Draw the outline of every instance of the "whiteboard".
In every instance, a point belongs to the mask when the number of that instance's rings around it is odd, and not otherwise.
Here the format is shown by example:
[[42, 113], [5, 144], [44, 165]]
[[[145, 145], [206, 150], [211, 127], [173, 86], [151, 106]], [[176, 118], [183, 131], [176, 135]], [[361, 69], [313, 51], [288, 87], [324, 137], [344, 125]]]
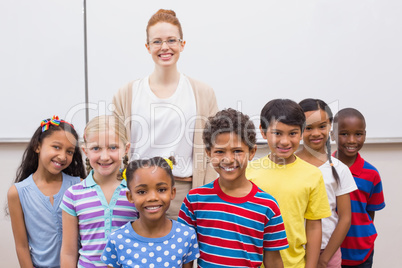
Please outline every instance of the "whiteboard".
[[[214, 88], [220, 108], [232, 107], [248, 114], [257, 124], [261, 108], [270, 100], [276, 98], [289, 98], [298, 102], [307, 97], [319, 98], [329, 103], [334, 111], [347, 107], [357, 108], [365, 115], [367, 123], [367, 138], [402, 138], [401, 112], [399, 106], [402, 95], [402, 3], [397, 0], [318, 1], [314, 0], [251, 1], [179, 1], [87, 0], [88, 80], [90, 111], [90, 118], [98, 114], [110, 113], [109, 105], [113, 95], [119, 88], [131, 80], [144, 77], [153, 71], [153, 62], [145, 47], [146, 38], [145, 29], [149, 18], [160, 8], [173, 9], [182, 24], [186, 45], [179, 61], [179, 70], [191, 77], [205, 82]], [[81, 9], [75, 1], [58, 1], [52, 4], [53, 13], [64, 13], [65, 9], [59, 10], [61, 5], [69, 6], [74, 16], [66, 17], [58, 15], [60, 23], [64, 21], [62, 36], [70, 34], [70, 40], [53, 44], [52, 49], [68, 46], [75, 47], [68, 56], [60, 59], [59, 64], [71, 71], [81, 71], [74, 74], [52, 69], [52, 76], [68, 75], [70, 83], [75, 83], [74, 92], [66, 93], [66, 88], [59, 88], [67, 107], [56, 106], [55, 108], [70, 110], [82, 101], [80, 89], [84, 91], [82, 49], [82, 16], [75, 16]], [[9, 137], [13, 135], [28, 136], [24, 125], [20, 129], [2, 130], [0, 137]], [[23, 43], [15, 52], [22, 53], [18, 60], [22, 64], [36, 55], [23, 53], [30, 45]], [[74, 113], [74, 120], [80, 125], [85, 125], [85, 115], [79, 111]], [[45, 107], [34, 105], [24, 110], [34, 119], [32, 110], [45, 111]], [[54, 88], [40, 88], [44, 95], [53, 92]], [[9, 101], [7, 111], [11, 110], [19, 102]], [[25, 70], [25, 76], [33, 77], [32, 70]], [[20, 39], [21, 31], [9, 31]], [[32, 4], [29, 14], [34, 11], [38, 8]], [[1, 63], [2, 71], [11, 69]], [[58, 56], [63, 56], [63, 49], [58, 51]], [[7, 118], [6, 113], [2, 111], [1, 116]], [[45, 73], [49, 71], [42, 67], [41, 71]], [[33, 93], [30, 98], [37, 97]]]
[[82, 1], [56, 0], [1, 0], [0, 5], [0, 31], [1, 35], [0, 64], [0, 94], [1, 104], [0, 119], [1, 123], [0, 136], [1, 140], [25, 140], [30, 138], [42, 120], [56, 115], [73, 123], [77, 129], [82, 129], [85, 124], [85, 111], [79, 106], [85, 106], [84, 59]]

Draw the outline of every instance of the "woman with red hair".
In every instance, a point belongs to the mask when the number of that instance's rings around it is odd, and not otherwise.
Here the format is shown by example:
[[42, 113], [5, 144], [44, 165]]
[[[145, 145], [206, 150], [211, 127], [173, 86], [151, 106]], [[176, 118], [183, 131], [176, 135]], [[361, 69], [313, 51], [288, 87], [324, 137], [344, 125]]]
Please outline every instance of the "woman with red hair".
[[216, 99], [213, 89], [207, 85], [191, 78], [178, 71], [177, 63], [186, 43], [183, 39], [182, 27], [174, 11], [161, 9], [150, 18], [146, 29], [147, 37], [146, 48], [155, 64], [154, 71], [147, 77], [129, 82], [116, 93], [113, 99], [116, 115], [124, 119], [131, 142], [131, 159], [148, 158], [159, 156], [165, 157], [174, 156], [177, 163], [173, 173], [177, 190], [176, 197], [167, 213], [169, 218], [177, 219], [180, 206], [186, 195], [191, 188], [201, 186], [215, 179], [216, 175], [212, 167], [208, 165], [202, 140], [202, 132], [205, 122], [209, 116], [213, 116], [218, 110]]

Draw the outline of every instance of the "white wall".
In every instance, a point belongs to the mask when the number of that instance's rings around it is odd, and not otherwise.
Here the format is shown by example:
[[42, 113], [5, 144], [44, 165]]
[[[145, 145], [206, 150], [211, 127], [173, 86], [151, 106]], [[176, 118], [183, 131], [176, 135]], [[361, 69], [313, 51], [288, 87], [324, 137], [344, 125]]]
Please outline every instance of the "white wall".
[[[225, 1], [207, 0], [199, 1], [169, 0], [136, 1], [128, 0], [87, 0], [87, 14], [88, 95], [90, 106], [90, 117], [95, 116], [97, 111], [108, 113], [107, 105], [118, 88], [131, 80], [146, 76], [153, 70], [154, 64], [145, 47], [145, 30], [148, 19], [160, 8], [174, 9], [181, 22], [186, 42], [185, 49], [180, 55], [179, 70], [191, 77], [201, 80], [214, 88], [220, 109], [230, 107], [241, 110], [253, 118], [258, 117], [261, 108], [268, 100], [276, 98], [290, 98], [298, 102], [307, 97], [321, 98], [330, 104], [333, 112], [346, 107], [355, 107], [364, 114], [367, 122], [367, 135], [371, 138], [401, 138], [402, 124], [395, 124], [393, 114], [400, 114], [402, 59], [402, 0], [341, 0], [333, 1], [311, 0], [252, 0], [248, 1], [238, 0]], [[0, 130], [0, 139], [28, 138], [36, 127], [37, 118], [46, 118], [55, 114], [73, 124], [80, 134], [85, 126], [84, 106], [85, 86], [83, 12], [82, 1], [60, 0], [1, 0], [0, 5], [0, 30], [3, 40], [0, 52], [0, 99], [12, 100], [2, 103], [0, 121], [5, 125], [14, 125]], [[42, 105], [44, 96], [54, 99], [62, 96], [63, 102], [49, 101]], [[25, 119], [24, 124], [14, 124], [14, 117]], [[393, 128], [377, 127], [379, 121]], [[362, 97], [362, 92], [368, 92], [367, 97]], [[32, 110], [36, 113], [26, 113]]]
[[[395, 267], [399, 261], [399, 255], [402, 249], [401, 240], [402, 242], [402, 214], [398, 212], [402, 203], [402, 195], [400, 191], [402, 188], [402, 182], [399, 167], [402, 167], [402, 143], [397, 143], [393, 144], [366, 144], [361, 153], [364, 158], [375, 166], [379, 170], [382, 177], [384, 191], [386, 202], [386, 208], [376, 214], [375, 221], [379, 235], [376, 242], [374, 261], [374, 268]], [[0, 208], [3, 209], [5, 205], [7, 190], [10, 187], [15, 176], [15, 172], [21, 160], [22, 155], [26, 145], [22, 143], [0, 143], [0, 168], [2, 171], [2, 179], [3, 183], [0, 184]], [[0, 257], [3, 267], [18, 267], [18, 263], [15, 251], [10, 219], [2, 213], [0, 217]], [[259, 146], [256, 157], [260, 157], [267, 154], [267, 146]]]
[[2, 182], [0, 186], [0, 216], [0, 241], [3, 241], [0, 244], [0, 257], [4, 262], [4, 266], [11, 267], [19, 267], [15, 251], [13, 236], [11, 228], [11, 223], [9, 217], [4, 216], [6, 215], [4, 210], [7, 198], [7, 192], [12, 183], [15, 178], [15, 174], [17, 167], [20, 163], [26, 144], [0, 144], [0, 170], [2, 170], [1, 175]]

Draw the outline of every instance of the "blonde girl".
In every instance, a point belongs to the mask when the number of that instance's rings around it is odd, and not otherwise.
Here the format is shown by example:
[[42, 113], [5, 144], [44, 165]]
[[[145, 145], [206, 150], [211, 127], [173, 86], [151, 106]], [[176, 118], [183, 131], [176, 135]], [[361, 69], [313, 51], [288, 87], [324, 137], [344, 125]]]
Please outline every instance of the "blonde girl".
[[333, 119], [332, 113], [329, 107], [324, 101], [317, 99], [305, 99], [299, 103], [305, 113], [306, 119], [306, 124], [303, 136], [303, 149], [297, 153], [300, 158], [317, 167], [322, 171], [328, 198], [332, 213], [330, 217], [322, 219], [322, 234], [321, 253], [318, 263], [318, 268], [341, 268], [341, 257], [340, 246], [346, 235], [351, 224], [351, 206], [349, 193], [357, 189], [356, 185], [348, 167], [336, 159], [331, 156], [331, 148], [329, 136]]
[[8, 191], [8, 204], [17, 255], [20, 267], [60, 267], [60, 251], [62, 239], [62, 212], [59, 206], [65, 191], [71, 186], [80, 182], [80, 178], [86, 177], [80, 150], [78, 146], [78, 136], [74, 128], [70, 123], [53, 116], [53, 118], [44, 119], [33, 135], [23, 155], [21, 164], [17, 171], [15, 183]]
[[61, 267], [107, 267], [99, 259], [104, 248], [109, 234], [116, 229], [129, 221], [137, 219], [138, 215], [134, 205], [126, 199], [127, 186], [126, 181], [121, 178], [121, 167], [123, 162], [127, 163], [127, 153], [130, 146], [126, 134], [126, 130], [122, 121], [113, 116], [104, 115], [96, 117], [89, 122], [84, 131], [84, 143], [82, 149], [87, 157], [88, 175], [82, 182], [69, 188], [65, 193], [61, 207], [63, 211], [63, 241], [61, 251]]

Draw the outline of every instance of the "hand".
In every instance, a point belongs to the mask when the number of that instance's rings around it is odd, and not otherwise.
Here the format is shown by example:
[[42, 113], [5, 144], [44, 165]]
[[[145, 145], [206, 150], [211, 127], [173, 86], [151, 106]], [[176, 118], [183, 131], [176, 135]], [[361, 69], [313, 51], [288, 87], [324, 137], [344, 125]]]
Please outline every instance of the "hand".
[[320, 259], [319, 257], [317, 268], [327, 268], [328, 262], [328, 261], [323, 260], [323, 257], [322, 259], [320, 255]]

